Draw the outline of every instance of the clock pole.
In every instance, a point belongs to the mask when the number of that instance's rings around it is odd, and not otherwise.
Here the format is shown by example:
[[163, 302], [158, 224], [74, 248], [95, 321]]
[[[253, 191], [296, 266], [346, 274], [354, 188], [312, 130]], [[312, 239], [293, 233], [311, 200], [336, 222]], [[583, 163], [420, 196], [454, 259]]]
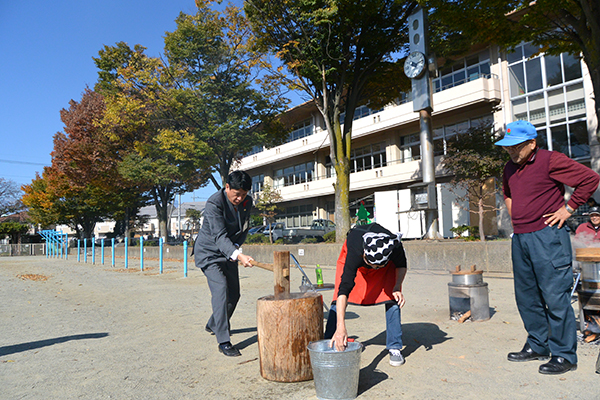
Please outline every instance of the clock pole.
[[[435, 168], [433, 147], [431, 114], [433, 109], [432, 92], [432, 75], [437, 73], [435, 55], [430, 59], [428, 40], [428, 32], [427, 17], [425, 12], [420, 6], [408, 17], [410, 48], [410, 53], [405, 64], [405, 72], [412, 82], [413, 110], [419, 113], [421, 153], [421, 164], [423, 184], [419, 185], [421, 190], [425, 190], [428, 204], [424, 210], [426, 219], [426, 239], [441, 239], [439, 232], [437, 198], [437, 192], [435, 178]], [[421, 64], [417, 61], [424, 58], [425, 62]]]

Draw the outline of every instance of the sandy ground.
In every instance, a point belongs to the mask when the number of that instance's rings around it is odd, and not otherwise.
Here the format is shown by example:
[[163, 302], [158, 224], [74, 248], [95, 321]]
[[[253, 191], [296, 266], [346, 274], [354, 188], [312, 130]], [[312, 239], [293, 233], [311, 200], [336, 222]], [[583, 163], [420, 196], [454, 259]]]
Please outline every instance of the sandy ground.
[[[156, 262], [146, 261], [144, 273], [139, 270], [139, 262], [131, 260], [127, 271], [119, 263], [114, 267], [38, 257], [0, 258], [0, 396], [2, 400], [31, 399], [317, 399], [314, 382], [284, 383], [265, 380], [260, 376], [256, 327], [256, 299], [273, 293], [273, 273], [256, 268], [241, 270], [242, 298], [232, 320], [232, 341], [241, 349], [242, 357], [228, 358], [218, 353], [215, 339], [203, 330], [210, 313], [210, 295], [203, 273], [190, 266], [188, 277], [183, 277], [182, 263], [166, 264], [164, 273], [159, 276]], [[534, 399], [598, 399], [600, 376], [594, 372], [599, 346], [595, 344], [579, 344], [579, 369], [559, 376], [545, 376], [536, 372], [540, 362], [511, 363], [506, 360], [507, 352], [520, 350], [525, 340], [525, 333], [514, 303], [513, 284], [511, 277], [483, 275], [489, 286], [490, 305], [493, 309], [490, 321], [459, 323], [449, 319], [447, 283], [451, 281], [450, 275], [409, 271], [404, 288], [407, 304], [402, 312], [405, 366], [390, 367], [385, 349], [384, 307], [349, 307], [349, 334], [365, 345], [361, 358], [358, 399]], [[298, 291], [300, 273], [292, 270], [292, 291]], [[332, 282], [334, 275], [333, 269], [324, 269], [325, 282]], [[322, 292], [326, 303], [331, 301], [332, 291]], [[309, 276], [314, 276], [314, 269], [308, 269]]]

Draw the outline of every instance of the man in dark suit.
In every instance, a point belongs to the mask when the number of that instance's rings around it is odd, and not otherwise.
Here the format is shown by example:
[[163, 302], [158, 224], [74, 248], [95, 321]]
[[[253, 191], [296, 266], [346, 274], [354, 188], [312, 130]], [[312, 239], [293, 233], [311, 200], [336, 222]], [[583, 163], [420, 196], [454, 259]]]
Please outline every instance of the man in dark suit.
[[215, 335], [219, 345], [219, 351], [228, 356], [241, 356], [240, 351], [230, 343], [230, 319], [240, 297], [240, 288], [238, 268], [238, 261], [245, 267], [252, 267], [252, 257], [243, 254], [241, 246], [245, 241], [249, 227], [249, 219], [252, 206], [252, 198], [246, 194], [251, 190], [251, 178], [245, 171], [235, 171], [229, 174], [225, 187], [210, 197], [206, 204], [203, 217], [203, 223], [194, 245], [195, 265], [204, 272], [212, 295], [212, 314], [206, 325], [206, 331]]

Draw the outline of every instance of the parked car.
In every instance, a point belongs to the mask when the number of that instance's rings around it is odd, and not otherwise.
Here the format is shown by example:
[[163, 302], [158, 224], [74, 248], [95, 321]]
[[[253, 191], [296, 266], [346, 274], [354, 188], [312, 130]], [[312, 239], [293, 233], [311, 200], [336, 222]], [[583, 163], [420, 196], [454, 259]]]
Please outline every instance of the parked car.
[[[286, 228], [284, 223], [272, 223], [271, 225], [270, 223], [270, 228], [272, 231], [272, 235], [273, 241], [275, 241], [280, 238], [284, 238], [284, 232]], [[269, 237], [269, 225], [264, 227], [264, 231], [263, 229], [262, 233]]]
[[262, 233], [262, 232], [266, 227], [266, 225], [261, 225], [259, 226], [251, 227], [248, 232], [249, 235], [258, 233]]
[[[300, 240], [304, 238], [315, 238], [324, 236], [327, 232], [335, 231], [336, 225], [331, 221], [324, 219], [317, 219], [312, 221], [311, 225], [308, 227], [301, 227], [287, 228], [283, 222], [271, 224], [272, 228], [272, 233], [274, 241], [280, 238], [286, 238], [292, 240]], [[263, 230], [263, 234], [269, 235], [268, 226]]]
[[335, 223], [329, 220], [323, 219], [314, 219], [309, 227], [290, 228], [284, 231], [284, 236], [288, 238], [313, 238], [320, 237], [324, 236], [327, 232], [335, 231], [336, 227]]

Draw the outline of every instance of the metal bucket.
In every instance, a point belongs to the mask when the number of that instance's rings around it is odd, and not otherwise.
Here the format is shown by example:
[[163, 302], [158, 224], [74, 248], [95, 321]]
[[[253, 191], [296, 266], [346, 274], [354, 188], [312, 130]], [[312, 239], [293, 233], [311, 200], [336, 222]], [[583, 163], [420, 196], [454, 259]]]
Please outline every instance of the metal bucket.
[[310, 342], [308, 346], [315, 385], [317, 398], [321, 400], [348, 400], [355, 399], [358, 394], [358, 388], [360, 368], [360, 357], [362, 350], [362, 344], [359, 342], [348, 342], [348, 346], [342, 353], [329, 346], [330, 340], [321, 340], [314, 342]]
[[463, 285], [474, 285], [483, 284], [482, 273], [471, 273], [473, 274], [465, 273], [459, 274], [452, 274], [452, 283]]

